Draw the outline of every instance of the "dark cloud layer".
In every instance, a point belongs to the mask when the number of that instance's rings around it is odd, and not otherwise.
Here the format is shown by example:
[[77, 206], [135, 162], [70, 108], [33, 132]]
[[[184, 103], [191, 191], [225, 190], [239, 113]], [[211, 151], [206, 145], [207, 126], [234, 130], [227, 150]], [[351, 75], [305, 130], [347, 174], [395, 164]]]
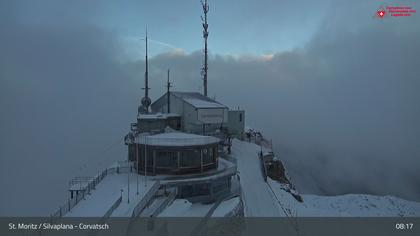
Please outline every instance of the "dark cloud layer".
[[[234, 57], [213, 55], [210, 62], [209, 83], [210, 87], [209, 94], [233, 107], [240, 106], [246, 108], [249, 124], [263, 130], [267, 136], [273, 138], [274, 146], [280, 158], [284, 160], [292, 177], [302, 192], [324, 194], [364, 193], [381, 194], [391, 194], [415, 200], [420, 200], [418, 165], [420, 166], [420, 148], [418, 144], [420, 137], [420, 113], [419, 100], [420, 77], [418, 56], [420, 52], [420, 33], [407, 26], [399, 27], [391, 21], [386, 26], [369, 18], [373, 23], [351, 31], [339, 24], [321, 28], [315, 37], [302, 49], [276, 54], [269, 60], [265, 57]], [[152, 59], [151, 63], [161, 77], [155, 86], [164, 83], [162, 74], [167, 67], [171, 66], [175, 69], [174, 82], [177, 87], [195, 90], [201, 86], [196, 73], [201, 61], [200, 53], [186, 55], [169, 53]]]
[[[371, 23], [356, 29], [349, 27], [347, 21], [328, 21], [305, 47], [291, 51], [274, 54], [273, 57], [212, 55], [210, 59], [209, 94], [233, 108], [239, 106], [246, 110], [248, 124], [262, 130], [273, 142], [276, 153], [284, 161], [299, 190], [304, 192], [328, 194], [359, 193], [390, 194], [420, 201], [418, 165], [420, 161], [420, 115], [419, 74], [420, 34], [412, 22], [405, 21], [404, 25], [389, 21], [380, 23], [369, 17]], [[131, 62], [119, 60], [121, 47], [114, 33], [81, 20], [73, 22], [68, 14], [64, 24], [24, 24], [16, 18], [19, 8], [12, 3], [0, 7], [0, 142], [0, 170], [1, 176], [0, 215], [47, 215], [64, 199], [67, 181], [76, 175], [91, 175], [115, 160], [125, 158], [126, 152], [121, 140], [135, 116], [142, 85], [143, 61]], [[154, 99], [163, 93], [167, 67], [171, 69], [171, 76], [176, 90], [201, 90], [201, 81], [199, 75], [202, 59], [201, 53], [184, 54], [180, 52], [169, 52], [150, 59], [151, 94]]]
[[[0, 215], [32, 215], [40, 214], [47, 215], [66, 198], [67, 181], [76, 175], [90, 175], [110, 164], [113, 160], [125, 158], [122, 138], [131, 119], [135, 114], [136, 101], [133, 95], [140, 91], [139, 87], [140, 81], [134, 85], [133, 77], [115, 58], [119, 49], [116, 39], [111, 33], [88, 24], [77, 24], [63, 27], [55, 26], [31, 25], [22, 23], [12, 14], [2, 14], [0, 22], [9, 22], [0, 28], [0, 104], [1, 110], [0, 125], [1, 129], [0, 168], [2, 193], [0, 197]], [[105, 153], [106, 148], [116, 142], [120, 143], [111, 150]], [[15, 4], [5, 5], [9, 7], [5, 12], [16, 9]]]

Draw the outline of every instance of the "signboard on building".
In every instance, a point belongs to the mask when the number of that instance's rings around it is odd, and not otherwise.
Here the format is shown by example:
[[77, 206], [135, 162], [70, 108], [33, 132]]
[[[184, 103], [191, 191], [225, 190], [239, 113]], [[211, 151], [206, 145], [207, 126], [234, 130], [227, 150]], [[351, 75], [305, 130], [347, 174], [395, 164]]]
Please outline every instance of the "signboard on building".
[[227, 122], [227, 119], [225, 118], [225, 114], [224, 110], [226, 109], [219, 108], [215, 109], [214, 108], [212, 109], [198, 109], [197, 112], [198, 118], [197, 116], [198, 121], [199, 121], [206, 124], [218, 124], [222, 123]]

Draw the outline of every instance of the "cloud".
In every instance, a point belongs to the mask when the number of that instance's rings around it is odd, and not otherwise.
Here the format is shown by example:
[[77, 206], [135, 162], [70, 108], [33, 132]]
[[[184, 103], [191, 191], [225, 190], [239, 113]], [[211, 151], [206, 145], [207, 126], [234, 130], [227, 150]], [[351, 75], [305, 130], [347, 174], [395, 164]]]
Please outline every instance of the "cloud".
[[[24, 22], [13, 13], [7, 16], [7, 23], [0, 26], [0, 105], [1, 109], [0, 126], [0, 176], [0, 184], [3, 190], [0, 199], [0, 215], [47, 215], [65, 200], [67, 182], [76, 175], [91, 175], [118, 159], [125, 159], [125, 147], [121, 140], [136, 113], [137, 102], [134, 95], [140, 93], [140, 82], [116, 59], [121, 49], [112, 33], [96, 26], [85, 23], [81, 24], [75, 23], [71, 26], [35, 25]], [[107, 152], [103, 151], [118, 140], [120, 144]], [[18, 9], [15, 4], [3, 4], [8, 9]], [[0, 15], [0, 22], [4, 22], [5, 15]]]

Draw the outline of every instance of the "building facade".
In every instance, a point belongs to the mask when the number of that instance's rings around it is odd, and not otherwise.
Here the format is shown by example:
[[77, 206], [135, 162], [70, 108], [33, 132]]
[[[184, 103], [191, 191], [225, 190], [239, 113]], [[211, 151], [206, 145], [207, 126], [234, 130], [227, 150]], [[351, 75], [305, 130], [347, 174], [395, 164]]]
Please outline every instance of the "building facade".
[[171, 132], [152, 135], [139, 135], [136, 139], [133, 145], [130, 146], [129, 155], [129, 160], [137, 164], [136, 167], [139, 173], [144, 173], [145, 171], [150, 175], [164, 174], [167, 175], [176, 175], [190, 173], [201, 173], [212, 169], [216, 169], [218, 165], [218, 144], [220, 140], [218, 138], [177, 132]]
[[[199, 93], [193, 92], [169, 92], [170, 102], [169, 112], [181, 115], [181, 129], [187, 132], [201, 134], [209, 134], [214, 133], [218, 130], [223, 129], [226, 125], [228, 121], [228, 107]], [[153, 112], [168, 112], [168, 92], [154, 102], [151, 106]]]

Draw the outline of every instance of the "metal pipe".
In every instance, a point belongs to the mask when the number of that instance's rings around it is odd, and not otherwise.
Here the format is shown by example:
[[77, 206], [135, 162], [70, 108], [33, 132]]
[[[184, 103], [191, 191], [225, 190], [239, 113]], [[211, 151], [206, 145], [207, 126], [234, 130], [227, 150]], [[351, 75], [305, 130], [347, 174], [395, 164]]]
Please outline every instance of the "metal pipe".
[[139, 172], [138, 174], [139, 166], [139, 160], [138, 149], [138, 145], [136, 142], [135, 146], [136, 144], [136, 155], [137, 159], [136, 164], [137, 176], [136, 174], [137, 182], [137, 195], [139, 195]]
[[145, 187], [147, 187], [147, 134], [145, 137], [145, 164], [144, 168], [145, 182]]

